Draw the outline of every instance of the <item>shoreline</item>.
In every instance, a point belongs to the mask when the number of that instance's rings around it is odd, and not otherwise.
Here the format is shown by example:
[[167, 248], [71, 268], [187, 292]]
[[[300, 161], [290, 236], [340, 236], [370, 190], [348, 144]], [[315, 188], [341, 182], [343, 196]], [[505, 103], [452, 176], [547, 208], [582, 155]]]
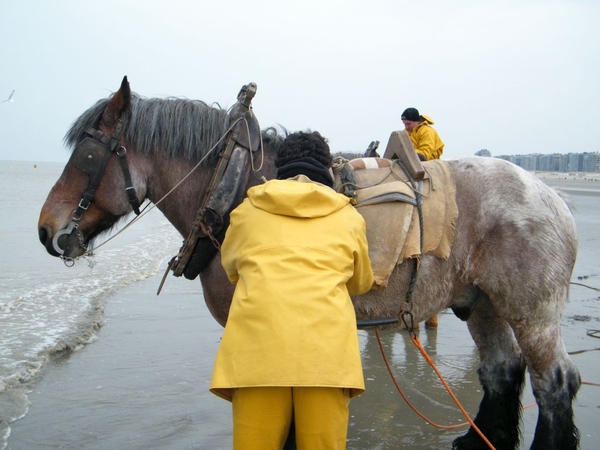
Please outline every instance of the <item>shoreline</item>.
[[580, 172], [570, 172], [570, 173], [534, 171], [527, 171], [538, 178], [543, 180], [554, 181], [563, 181], [567, 182], [571, 181], [576, 182], [580, 181], [581, 182], [600, 183], [600, 173]]
[[540, 180], [552, 188], [556, 189], [569, 195], [600, 196], [600, 174], [593, 174], [598, 176], [593, 176], [582, 174], [578, 176], [570, 174], [564, 174], [548, 172], [530, 172]]

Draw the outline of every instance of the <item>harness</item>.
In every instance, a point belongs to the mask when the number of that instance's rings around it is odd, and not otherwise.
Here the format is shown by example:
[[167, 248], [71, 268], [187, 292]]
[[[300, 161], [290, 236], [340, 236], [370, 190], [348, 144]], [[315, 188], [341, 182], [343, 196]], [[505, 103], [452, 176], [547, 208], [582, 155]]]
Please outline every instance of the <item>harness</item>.
[[79, 231], [79, 222], [93, 200], [97, 189], [103, 177], [109, 160], [114, 153], [117, 157], [123, 174], [128, 201], [136, 215], [140, 214], [140, 203], [133, 185], [126, 157], [127, 149], [123, 146], [119, 146], [119, 140], [122, 134], [123, 120], [121, 117], [116, 126], [113, 135], [109, 136], [97, 129], [91, 128], [84, 132], [87, 136], [78, 144], [73, 152], [71, 159], [73, 166], [89, 175], [89, 183], [77, 207], [73, 212], [71, 219], [67, 227], [54, 235], [52, 242], [54, 249], [66, 263], [72, 263], [72, 258], [63, 256], [71, 244], [68, 238], [64, 249], [58, 245], [58, 240], [65, 235], [71, 236], [75, 232], [79, 246], [88, 250]]
[[245, 193], [244, 187], [248, 180], [252, 155], [260, 146], [260, 127], [258, 121], [251, 108], [251, 102], [256, 93], [256, 83], [251, 83], [242, 87], [238, 95], [237, 102], [230, 111], [227, 117], [226, 126], [231, 129], [227, 135], [225, 147], [220, 156], [204, 195], [191, 230], [178, 253], [170, 262], [167, 271], [172, 270], [174, 277], [183, 275], [188, 279], [194, 279], [204, 269], [219, 249], [229, 222], [229, 214], [241, 201]]
[[[368, 204], [398, 200], [409, 203], [416, 207], [420, 232], [420, 254], [423, 255], [423, 199], [421, 182], [424, 178], [425, 171], [417, 156], [406, 130], [392, 132], [382, 159], [369, 157], [368, 162], [376, 167], [397, 165], [405, 175], [410, 186], [415, 195], [414, 200], [401, 193], [391, 192], [361, 203], [364, 207]], [[414, 327], [412, 311], [412, 296], [416, 285], [420, 261], [418, 257], [413, 263], [409, 285], [402, 305], [396, 317], [392, 317], [369, 320], [357, 320], [358, 329], [395, 324], [403, 321], [407, 329], [412, 331]], [[349, 162], [343, 158], [337, 158], [334, 162], [334, 171], [339, 175], [340, 183], [337, 187], [338, 192], [356, 200], [357, 191], [361, 188], [355, 177], [355, 168], [366, 168], [364, 159], [355, 159]], [[366, 153], [370, 155], [376, 155], [375, 150], [379, 144], [372, 142]]]

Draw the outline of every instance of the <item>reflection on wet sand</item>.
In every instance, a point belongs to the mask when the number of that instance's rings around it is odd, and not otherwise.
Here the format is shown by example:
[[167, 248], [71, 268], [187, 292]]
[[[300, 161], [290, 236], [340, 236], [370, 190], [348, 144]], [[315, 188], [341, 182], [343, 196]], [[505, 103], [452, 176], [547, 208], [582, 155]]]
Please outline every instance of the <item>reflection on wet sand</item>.
[[[416, 449], [451, 448], [452, 440], [466, 432], [467, 427], [450, 430], [442, 430], [424, 422], [402, 399], [389, 375], [374, 332], [361, 331], [363, 367], [367, 392], [351, 402], [351, 424], [348, 443], [348, 450], [406, 448]], [[430, 420], [439, 425], [452, 425], [466, 421], [454, 403], [435, 373], [413, 344], [408, 333], [403, 330], [388, 330], [379, 332], [387, 358], [397, 382], [409, 401]], [[423, 329], [417, 332], [424, 347], [462, 404], [473, 416], [476, 412], [482, 395], [477, 377], [478, 356], [465, 325], [449, 313], [440, 315], [440, 329]]]

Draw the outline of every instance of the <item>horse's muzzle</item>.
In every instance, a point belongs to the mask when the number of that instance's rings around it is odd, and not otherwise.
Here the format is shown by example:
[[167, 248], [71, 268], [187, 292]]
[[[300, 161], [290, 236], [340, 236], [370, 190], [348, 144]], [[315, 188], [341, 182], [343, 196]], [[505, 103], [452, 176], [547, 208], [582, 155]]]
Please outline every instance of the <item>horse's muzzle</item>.
[[52, 232], [48, 225], [41, 225], [38, 231], [40, 241], [50, 255], [58, 257], [75, 258], [83, 254], [85, 250], [80, 243], [80, 239], [78, 231], [76, 228], [70, 227], [63, 229], [54, 234]]
[[46, 249], [49, 254], [58, 257], [63, 253], [58, 253], [53, 246], [53, 237], [49, 226], [45, 225], [39, 226], [38, 233], [39, 239], [41, 243]]

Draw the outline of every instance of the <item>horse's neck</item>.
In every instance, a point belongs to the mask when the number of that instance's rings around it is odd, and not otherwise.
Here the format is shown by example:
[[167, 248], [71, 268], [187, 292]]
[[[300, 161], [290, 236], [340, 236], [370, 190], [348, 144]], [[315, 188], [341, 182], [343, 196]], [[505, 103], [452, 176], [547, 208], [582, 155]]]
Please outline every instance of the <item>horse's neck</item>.
[[[183, 237], [188, 236], [203, 198], [203, 194], [209, 182], [212, 172], [212, 168], [198, 168], [188, 176], [196, 163], [169, 158], [160, 158], [150, 163], [151, 171], [146, 175], [147, 185], [147, 198], [155, 204], [159, 202], [157, 206]], [[173, 187], [186, 177], [189, 176], [177, 188], [172, 191]]]
[[[203, 201], [205, 192], [213, 175], [214, 168], [199, 167], [179, 186], [169, 194], [170, 190], [193, 170], [197, 162], [192, 162], [181, 159], [169, 158], [163, 155], [158, 155], [151, 157], [147, 157], [142, 165], [147, 187], [146, 197], [154, 203], [160, 202], [157, 206], [183, 237], [187, 237], [195, 220], [197, 212]], [[275, 177], [276, 170], [273, 163], [274, 155], [266, 149], [264, 162], [260, 160], [261, 155], [255, 155], [254, 167], [263, 166], [259, 173], [249, 174], [249, 184], [242, 189], [246, 190], [250, 186], [263, 182], [260, 176], [270, 179]], [[164, 200], [160, 201], [167, 193], [168, 195]]]

